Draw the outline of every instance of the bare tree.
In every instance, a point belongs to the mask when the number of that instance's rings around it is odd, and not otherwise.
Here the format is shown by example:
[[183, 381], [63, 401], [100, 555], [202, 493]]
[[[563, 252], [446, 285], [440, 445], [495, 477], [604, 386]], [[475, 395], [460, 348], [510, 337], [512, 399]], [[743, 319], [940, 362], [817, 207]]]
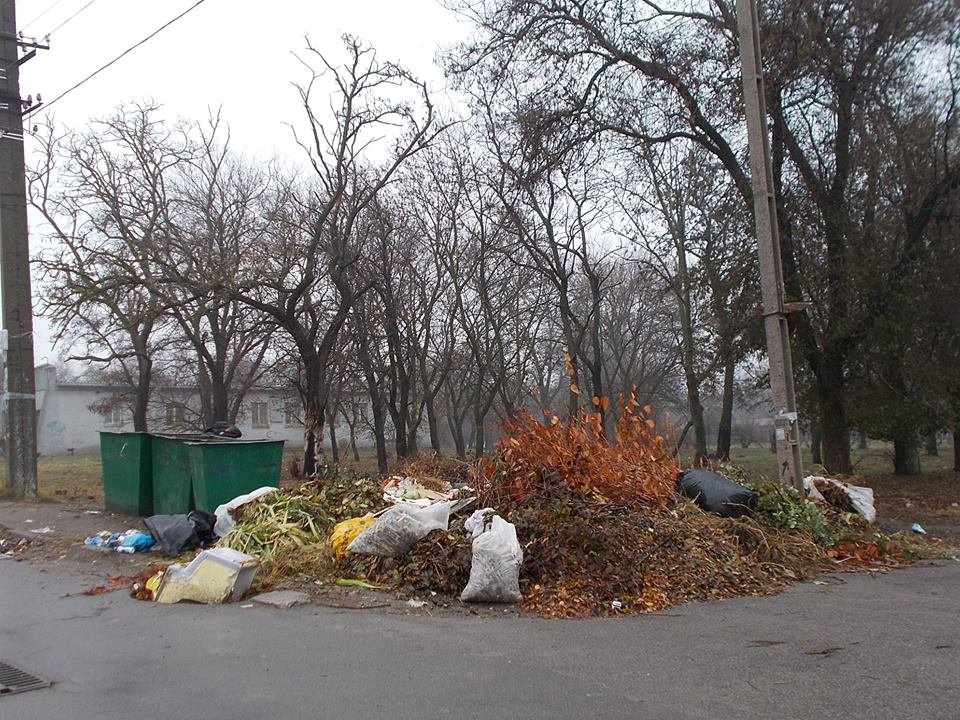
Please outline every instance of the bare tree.
[[156, 261], [156, 248], [167, 243], [172, 231], [168, 180], [172, 171], [189, 160], [192, 151], [184, 125], [169, 128], [157, 118], [157, 106], [142, 105], [122, 108], [108, 119], [95, 122], [88, 131], [55, 136], [51, 127], [43, 138], [43, 159], [29, 176], [29, 196], [32, 206], [40, 212], [55, 244], [40, 255], [38, 263], [44, 278], [43, 312], [53, 322], [57, 342], [70, 342], [69, 358], [119, 366], [134, 392], [133, 419], [136, 430], [146, 430], [157, 331], [168, 307], [161, 289], [165, 278]]
[[[341, 329], [355, 304], [370, 287], [356, 272], [356, 265], [365, 250], [370, 228], [370, 205], [394, 177], [399, 167], [429, 142], [433, 134], [433, 108], [425, 85], [399, 66], [379, 60], [374, 51], [353, 38], [345, 38], [347, 61], [338, 66], [310, 45], [307, 56], [317, 65], [308, 84], [299, 89], [309, 128], [308, 140], [302, 141], [315, 173], [311, 201], [301, 201], [298, 211], [273, 218], [272, 238], [256, 255], [257, 265], [232, 283], [232, 297], [265, 314], [293, 340], [303, 365], [306, 390], [304, 461], [303, 472], [311, 475], [317, 468], [322, 441], [329, 381], [328, 369]], [[329, 107], [315, 105], [317, 92], [331, 91]], [[379, 162], [372, 151], [380, 148]]]

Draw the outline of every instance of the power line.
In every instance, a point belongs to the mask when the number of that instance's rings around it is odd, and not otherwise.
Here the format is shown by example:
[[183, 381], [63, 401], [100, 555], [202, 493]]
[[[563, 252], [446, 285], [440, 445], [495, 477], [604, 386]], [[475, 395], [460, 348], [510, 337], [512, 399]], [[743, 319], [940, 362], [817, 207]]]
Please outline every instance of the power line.
[[[173, 24], [188, 14], [193, 10], [205, 2], [207, 0], [198, 0], [194, 4], [151, 33], [87, 76], [66, 90], [49, 102], [44, 104], [42, 107], [49, 108], [70, 93], [113, 65], [134, 50], [147, 42], [165, 29]], [[27, 115], [32, 114], [29, 110]]]
[[64, 1], [62, 0], [56, 0], [54, 2], [38, 15], [31, 20], [25, 24], [19, 29], [25, 30], [52, 10]]
[[71, 21], [96, 1], [97, 0], [89, 0], [88, 2], [49, 32], [45, 35], [48, 37], [52, 35]]

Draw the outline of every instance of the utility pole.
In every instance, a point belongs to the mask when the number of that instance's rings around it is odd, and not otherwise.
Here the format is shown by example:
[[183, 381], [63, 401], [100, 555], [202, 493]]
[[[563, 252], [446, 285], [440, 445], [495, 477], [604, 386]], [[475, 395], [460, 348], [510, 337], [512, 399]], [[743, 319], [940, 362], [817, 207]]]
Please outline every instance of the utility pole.
[[774, 405], [778, 475], [780, 482], [802, 489], [802, 471], [789, 330], [784, 303], [784, 290], [772, 166], [767, 127], [759, 27], [756, 0], [737, 0], [736, 7], [741, 54], [743, 84], [760, 267], [764, 327], [768, 352], [770, 381]]
[[33, 341], [33, 316], [26, 202], [22, 114], [24, 107], [19, 88], [19, 64], [30, 55], [20, 59], [18, 50], [21, 43], [16, 30], [15, 0], [0, 3], [0, 279], [2, 283], [2, 312], [7, 341], [7, 381], [4, 395], [7, 406], [7, 484], [18, 498], [35, 498], [37, 494], [35, 385]]

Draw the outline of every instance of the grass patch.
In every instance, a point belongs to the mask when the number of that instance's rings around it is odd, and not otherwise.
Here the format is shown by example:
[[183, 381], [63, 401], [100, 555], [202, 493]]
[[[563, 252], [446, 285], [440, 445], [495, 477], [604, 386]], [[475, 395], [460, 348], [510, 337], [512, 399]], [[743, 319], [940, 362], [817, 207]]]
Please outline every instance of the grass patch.
[[[893, 471], [893, 443], [870, 441], [866, 450], [855, 446], [850, 450], [854, 473], [868, 477], [890, 475]], [[765, 476], [770, 477], [777, 477], [777, 466], [776, 455], [766, 447], [756, 446], [744, 448], [738, 446], [731, 448], [730, 463], [742, 468], [751, 477]], [[939, 447], [939, 456], [927, 456], [921, 451], [920, 462], [923, 475], [949, 472], [953, 470], [953, 443], [945, 442]], [[811, 474], [816, 469], [809, 448], [804, 447], [802, 451], [802, 461], [805, 474]]]

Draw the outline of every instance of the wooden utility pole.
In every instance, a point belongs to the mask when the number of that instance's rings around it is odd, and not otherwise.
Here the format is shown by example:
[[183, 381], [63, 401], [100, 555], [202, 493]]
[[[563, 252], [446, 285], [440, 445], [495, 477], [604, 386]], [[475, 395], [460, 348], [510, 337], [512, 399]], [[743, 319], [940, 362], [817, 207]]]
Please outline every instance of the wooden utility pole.
[[742, 64], [742, 77], [748, 134], [750, 164], [754, 197], [755, 219], [760, 264], [764, 327], [768, 352], [770, 381], [775, 413], [775, 432], [779, 482], [802, 489], [802, 471], [789, 330], [784, 304], [784, 291], [772, 167], [766, 114], [759, 27], [756, 0], [737, 0], [736, 5]]
[[19, 89], [19, 39], [16, 30], [15, 1], [0, 2], [0, 279], [2, 283], [2, 312], [7, 341], [7, 379], [4, 398], [7, 423], [7, 484], [18, 498], [35, 498], [37, 494], [35, 381], [34, 368], [32, 300], [26, 204], [22, 117], [23, 105]]

